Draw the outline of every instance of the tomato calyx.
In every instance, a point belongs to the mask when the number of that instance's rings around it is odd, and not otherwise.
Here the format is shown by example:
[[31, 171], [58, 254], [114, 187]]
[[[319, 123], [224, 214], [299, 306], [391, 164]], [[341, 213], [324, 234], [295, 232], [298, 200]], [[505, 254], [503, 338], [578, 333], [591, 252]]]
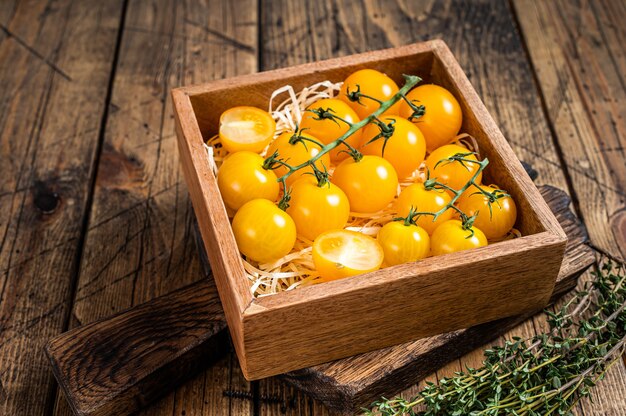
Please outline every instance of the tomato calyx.
[[353, 124], [344, 119], [336, 115], [334, 109], [329, 107], [327, 108], [320, 107], [318, 108], [304, 110], [315, 114], [314, 120], [318, 121], [325, 120], [332, 120], [335, 124], [340, 125], [339, 120], [351, 127]]
[[468, 239], [472, 238], [475, 234], [473, 226], [474, 222], [476, 219], [478, 215], [478, 211], [473, 214], [475, 215], [469, 216], [468, 216], [464, 213], [461, 211], [457, 209], [458, 210], [460, 214], [460, 218], [462, 225], [462, 229], [470, 232], [469, 233], [465, 238]]
[[384, 102], [381, 100], [376, 98], [362, 93], [359, 84], [356, 84], [356, 90], [352, 91], [347, 90], [346, 96], [350, 101], [355, 102], [363, 106], [365, 106], [365, 105], [361, 100], [361, 98], [366, 98], [374, 101], [378, 103], [378, 104], [382, 104]]
[[395, 131], [394, 125], [397, 121], [395, 119], [391, 119], [388, 124], [384, 122], [377, 117], [374, 117], [372, 123], [376, 125], [380, 129], [380, 133], [375, 136], [365, 144], [365, 146], [374, 142], [382, 138], [384, 140], [381, 152], [381, 156], [385, 157], [384, 156], [384, 152], [388, 141], [393, 135]]
[[279, 157], [278, 151], [275, 151], [274, 153], [269, 156], [266, 157], [263, 162], [262, 168], [266, 170], [274, 170], [279, 165], [283, 165], [283, 162]]
[[281, 210], [285, 211], [290, 207], [289, 203], [291, 199], [291, 188], [285, 188], [283, 195], [279, 201], [277, 205]]
[[317, 181], [317, 186], [321, 188], [321, 187], [326, 186], [330, 186], [330, 181], [328, 172], [325, 166], [323, 166], [324, 170], [324, 171], [321, 170], [314, 165], [312, 165], [313, 169], [313, 173], [308, 173], [313, 175]]
[[[277, 150], [274, 153], [266, 158], [263, 163], [263, 169], [270, 170], [274, 170], [280, 166], [284, 166], [291, 171], [293, 167], [285, 161], [279, 158], [279, 154]], [[289, 202], [291, 197], [290, 194], [291, 193], [290, 189], [287, 185], [286, 176], [282, 176], [276, 179], [282, 185], [283, 195], [279, 201], [278, 206], [281, 210], [285, 211], [289, 206]]]
[[409, 212], [406, 217], [398, 217], [392, 218], [392, 221], [402, 221], [404, 226], [409, 226], [413, 225], [418, 226], [417, 222], [416, 222], [420, 215], [425, 215], [424, 213], [420, 213], [414, 206], [410, 206]]
[[417, 100], [411, 100], [409, 99], [405, 96], [403, 96], [404, 101], [406, 102], [413, 112], [412, 113], [407, 119], [410, 121], [414, 121], [417, 120], [426, 114], [426, 108], [425, 106], [420, 104], [420, 105], [414, 104], [421, 101]]
[[301, 134], [309, 128], [299, 128], [298, 124], [296, 124], [294, 132], [290, 137], [288, 141], [289, 144], [294, 145], [301, 142], [303, 146], [308, 150], [306, 142], [312, 143], [316, 145], [320, 148], [324, 148], [324, 144], [310, 137], [307, 137]]
[[466, 164], [468, 163], [481, 164], [481, 162], [467, 157], [472, 155], [477, 156], [476, 152], [466, 152], [464, 153], [457, 153], [447, 158], [439, 160], [435, 165], [435, 168], [443, 163], [444, 165], [449, 163], [458, 162], [469, 171], [471, 170]]

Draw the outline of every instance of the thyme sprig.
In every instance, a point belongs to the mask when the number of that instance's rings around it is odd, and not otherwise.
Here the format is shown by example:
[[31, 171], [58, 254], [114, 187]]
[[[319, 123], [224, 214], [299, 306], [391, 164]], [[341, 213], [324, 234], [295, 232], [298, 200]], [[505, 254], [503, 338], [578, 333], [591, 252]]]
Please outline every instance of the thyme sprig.
[[462, 415], [478, 416], [509, 415], [528, 416], [567, 415], [579, 400], [590, 395], [591, 389], [618, 360], [626, 347], [626, 276], [625, 265], [603, 260], [594, 273], [594, 279], [577, 292], [556, 312], [546, 311], [551, 331], [526, 340], [517, 337], [505, 342], [504, 346], [486, 350], [482, 368], [476, 369], [469, 368], [450, 377], [440, 380], [439, 384], [430, 383], [413, 399], [381, 399], [364, 411], [366, 415], [394, 416], [407, 415], [413, 416]]

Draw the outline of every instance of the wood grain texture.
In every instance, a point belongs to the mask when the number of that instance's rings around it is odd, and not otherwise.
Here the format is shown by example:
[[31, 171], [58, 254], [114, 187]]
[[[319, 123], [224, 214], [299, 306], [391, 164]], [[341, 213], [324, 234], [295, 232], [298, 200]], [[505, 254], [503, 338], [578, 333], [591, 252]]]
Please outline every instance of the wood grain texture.
[[[175, 86], [256, 71], [257, 67], [256, 46], [256, 21], [254, 16], [238, 14], [234, 4], [228, 1], [148, 1], [129, 1], [124, 24], [102, 149], [93, 198], [93, 202], [72, 312], [72, 327], [91, 322], [204, 278], [199, 266], [190, 230], [191, 208], [179, 165], [171, 103], [168, 92]], [[227, 387], [232, 384], [238, 387], [243, 383], [236, 361], [227, 360], [217, 363], [224, 367], [214, 372], [218, 380], [206, 379], [206, 375], [192, 380], [190, 388], [164, 398], [157, 408], [150, 410], [154, 414], [170, 414], [176, 409], [184, 410], [196, 398], [195, 391], [209, 391], [214, 384]], [[252, 411], [252, 406], [221, 399], [210, 404], [219, 415], [235, 410], [242, 414]], [[71, 412], [60, 394], [57, 399], [55, 415], [66, 415]], [[256, 2], [239, 2], [239, 6], [256, 10]]]
[[[99, 122], [106, 93], [106, 77], [112, 76], [116, 32], [121, 22], [121, 2], [7, 0], [0, 2], [0, 209], [0, 287], [4, 287], [0, 302], [0, 412], [15, 415], [43, 414], [54, 391], [41, 348], [45, 338], [61, 332], [71, 301], [72, 274], [67, 264], [76, 264], [80, 225], [90, 197], [81, 163], [92, 157]], [[513, 16], [506, 1], [480, 0], [470, 2], [451, 0], [274, 1], [244, 2], [209, 1], [180, 2], [176, 10], [160, 1], [128, 1], [148, 19], [162, 19], [166, 12], [187, 16], [188, 23], [177, 26], [174, 36], [185, 49], [172, 60], [184, 68], [185, 83], [197, 83], [259, 68], [268, 69], [440, 37], [448, 43], [494, 118], [522, 160], [532, 161], [539, 174], [538, 182], [567, 187], [533, 78], [548, 70], [538, 66], [536, 57], [532, 57], [534, 68], [528, 65]], [[583, 83], [581, 98], [600, 132], [598, 148], [578, 162], [577, 157], [563, 158], [578, 175], [594, 175], [588, 162], [612, 165], [604, 168], [616, 183], [624, 177], [619, 168], [623, 160], [623, 132], [623, 115], [616, 75], [623, 77], [623, 1], [549, 2], [517, 12], [540, 13], [540, 27], [527, 33], [547, 33], [558, 22], [560, 36], [539, 38], [541, 48], [560, 48]], [[228, 357], [151, 407], [145, 414], [221, 415], [226, 414], [281, 414], [281, 403], [259, 400], [262, 395], [294, 397], [277, 377], [250, 384], [241, 377], [235, 357]], [[585, 402], [575, 415], [623, 414], [624, 366], [619, 365], [595, 389], [593, 403]], [[152, 53], [154, 66], [166, 61], [171, 29], [150, 24], [127, 29], [144, 35], [147, 54]], [[172, 191], [160, 195], [171, 202], [135, 209], [132, 215], [139, 221], [146, 221], [140, 210], [148, 210], [149, 224], [155, 224], [157, 211], [176, 219], [191, 212], [182, 208], [186, 190], [179, 186], [177, 215], [172, 214]], [[107, 300], [107, 290], [139, 263], [135, 249], [128, 257], [129, 269], [117, 260], [114, 269], [104, 273], [108, 283], [97, 287], [98, 293], [85, 295]], [[322, 405], [295, 392], [297, 407], [287, 406], [287, 415], [327, 414]], [[142, 84], [152, 82], [159, 96], [163, 69], [133, 64], [133, 71]], [[559, 87], [572, 85], [561, 81], [551, 97], [543, 96], [550, 112], [558, 115], [573, 105]], [[143, 111], [131, 113], [144, 119], [129, 121], [129, 136], [145, 134], [140, 128], [145, 119], [151, 121], [151, 130], [160, 107], [149, 104]], [[174, 276], [165, 283], [160, 268], [155, 274], [155, 295], [186, 284]], [[595, 179], [574, 181], [576, 205], [589, 204], [586, 183], [597, 185]], [[476, 351], [438, 372], [441, 376], [464, 364], [480, 362], [481, 351]], [[195, 252], [189, 240], [171, 261], [195, 262]], [[538, 317], [507, 334], [531, 334], [542, 328]], [[90, 322], [112, 311], [102, 304], [89, 319], [86, 304], [82, 306], [84, 322]], [[105, 254], [106, 244], [126, 226], [121, 223], [100, 236]], [[577, 134], [559, 139], [566, 157], [577, 139]], [[246, 390], [253, 399], [225, 397], [223, 390]], [[154, 148], [140, 145], [134, 152], [148, 160]], [[185, 229], [186, 241], [191, 239], [187, 219], [176, 220], [178, 230]], [[110, 164], [123, 177], [130, 171], [125, 164]], [[594, 244], [598, 247], [608, 234], [595, 231]], [[62, 197], [55, 212], [42, 214], [54, 206], [54, 192]], [[56, 415], [71, 413], [60, 399]], [[116, 311], [136, 302], [113, 302]], [[601, 85], [601, 89], [588, 92], [583, 84]], [[565, 81], [568, 70], [559, 67], [559, 79]], [[592, 212], [582, 216], [597, 216], [600, 226], [605, 215]], [[36, 194], [42, 208], [33, 207]], [[544, 11], [558, 4], [557, 13]], [[50, 187], [36, 187], [37, 180]], [[548, 65], [554, 58], [543, 56]], [[427, 378], [436, 382], [436, 373]]]
[[[623, 2], [601, 1], [546, 2], [514, 1], [514, 5], [550, 123], [557, 143], [561, 149], [579, 212], [587, 224], [593, 246], [622, 260], [626, 252], [626, 166], [624, 162], [626, 137], [625, 111], [626, 93], [624, 78], [626, 71], [626, 59], [622, 43], [626, 37], [622, 23], [626, 15], [626, 6]], [[626, 404], [622, 397], [626, 386], [626, 368], [621, 361], [605, 377], [606, 384], [594, 392], [594, 404], [583, 402], [580, 406], [586, 414], [601, 414], [614, 415], [623, 414]]]
[[75, 414], [101, 416], [134, 413], [157, 399], [227, 353], [229, 349], [226, 324], [215, 286], [195, 284], [177, 291], [166, 298], [159, 298], [136, 307], [127, 312], [105, 320], [82, 326], [53, 339], [46, 347], [46, 352], [52, 364], [53, 370]]
[[550, 1], [514, 0], [515, 7], [542, 94], [549, 119], [566, 163], [566, 170], [572, 181], [574, 194], [581, 214], [588, 226], [592, 243], [600, 249], [617, 258], [626, 258], [626, 124], [626, 57], [622, 44], [626, 37], [623, 22], [626, 17], [626, 3], [618, 1]]
[[[244, 375], [249, 379], [257, 379], [443, 332], [523, 313], [545, 306], [553, 290], [554, 280], [558, 274], [566, 238], [559, 225], [478, 97], [445, 43], [437, 40], [393, 49], [389, 49], [219, 81], [173, 91], [181, 160], [194, 207]], [[278, 85], [291, 85], [295, 88], [327, 79], [340, 80], [348, 73], [363, 67], [375, 67], [400, 82], [402, 73], [420, 74], [431, 82], [443, 85], [457, 97], [464, 114], [462, 130], [476, 138], [482, 155], [491, 161], [487, 178], [500, 184], [515, 198], [520, 214], [516, 226], [524, 236], [514, 241], [505, 241], [465, 253], [448, 254], [444, 262], [439, 258], [427, 258], [416, 264], [398, 265], [354, 278], [343, 279], [257, 299], [250, 299], [249, 286], [214, 175], [206, 158], [203, 139], [216, 131], [218, 117], [227, 105], [261, 105]], [[378, 327], [376, 338], [368, 336], [367, 328]], [[420, 298], [421, 302], [404, 303], [406, 298]], [[319, 313], [326, 317], [326, 321], [318, 320]]]
[[106, 2], [92, 1], [75, 2], [62, 0], [53, 3], [0, 1], [0, 415], [39, 415], [47, 412], [54, 397], [54, 381], [42, 349], [47, 339], [65, 330], [71, 302], [84, 229], [84, 218], [89, 208], [89, 196], [95, 169], [94, 164], [121, 14], [122, 2], [115, 0]]
[[[203, 366], [202, 355], [207, 359], [227, 354], [228, 348], [225, 320], [214, 284], [208, 279], [133, 308], [122, 314], [75, 329], [52, 340], [47, 349], [58, 379], [77, 415], [130, 414], [188, 376], [190, 364], [196, 362], [196, 371]], [[405, 386], [416, 382], [440, 366], [513, 327], [528, 316], [520, 316], [504, 320], [409, 343], [340, 360], [282, 376], [288, 383], [325, 403], [334, 410], [350, 413], [381, 395], [392, 395]], [[570, 237], [563, 268], [559, 276], [553, 297], [557, 297], [575, 284], [577, 276], [595, 260], [586, 244], [586, 233], [569, 208], [569, 199], [564, 192], [553, 187], [543, 186], [542, 194]], [[263, 391], [257, 398], [268, 414], [307, 408], [310, 403], [308, 399], [275, 383], [265, 383]], [[201, 254], [204, 266], [209, 271], [209, 261]], [[201, 253], [205, 251], [199, 240]]]

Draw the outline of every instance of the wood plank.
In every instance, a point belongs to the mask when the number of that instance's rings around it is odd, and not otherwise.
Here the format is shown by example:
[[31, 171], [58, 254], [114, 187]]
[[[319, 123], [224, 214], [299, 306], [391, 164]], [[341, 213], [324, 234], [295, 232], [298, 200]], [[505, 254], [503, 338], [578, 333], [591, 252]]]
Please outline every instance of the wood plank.
[[[88, 323], [204, 278], [200, 269], [191, 232], [191, 208], [180, 172], [171, 103], [169, 96], [170, 89], [179, 85], [202, 82], [215, 78], [251, 72], [257, 70], [255, 0], [240, 2], [218, 1], [182, 2], [170, 0], [129, 1], [114, 83], [101, 160], [98, 169], [93, 204], [72, 314], [72, 326]], [[221, 360], [212, 373], [194, 379], [182, 389], [167, 396], [150, 410], [149, 414], [168, 414], [197, 407], [198, 393], [215, 400], [203, 405], [217, 414], [246, 414], [252, 412], [252, 406], [223, 398], [215, 388], [224, 389], [231, 385], [246, 385], [234, 360]], [[70, 414], [65, 399], [57, 399], [56, 414]], [[253, 11], [252, 15], [239, 13], [240, 8]]]
[[62, 0], [55, 3], [0, 1], [0, 178], [0, 327], [0, 414], [13, 415], [45, 414], [54, 398], [54, 380], [41, 349], [47, 339], [65, 330], [76, 274], [77, 265], [95, 169], [94, 165], [122, 9], [122, 1], [91, 1], [75, 2]]
[[626, 17], [626, 3], [610, 1], [561, 1], [547, 2], [527, 0], [516, 0], [514, 4], [532, 62], [536, 70], [537, 79], [558, 144], [563, 150], [563, 157], [574, 188], [574, 194], [581, 214], [588, 227], [592, 243], [600, 249], [617, 258], [626, 259], [626, 131], [626, 56], [622, 45], [626, 37], [623, 22]]
[[[626, 100], [626, 58], [623, 47], [625, 36], [623, 21], [626, 16], [626, 6], [623, 2], [603, 1], [548, 2], [526, 1], [513, 1], [514, 6], [535, 71], [545, 107], [557, 141], [562, 150], [567, 172], [571, 179], [578, 209], [588, 228], [592, 243], [600, 249], [615, 257], [625, 259], [626, 250], [626, 167], [624, 163], [626, 135], [626, 129], [624, 104]], [[623, 397], [626, 390], [626, 367], [623, 360], [609, 371], [600, 389], [593, 391], [594, 405], [584, 401], [581, 405], [586, 414], [622, 414], [626, 406]]]
[[[56, 375], [71, 401], [73, 409], [82, 409], [84, 415], [105, 414], [113, 408], [121, 415], [135, 409], [127, 404], [146, 403], [156, 390], [161, 390], [188, 373], [188, 357], [225, 354], [225, 324], [214, 283], [207, 279], [133, 308], [122, 314], [74, 329], [52, 340], [48, 350]], [[441, 365], [517, 324], [523, 317], [505, 320], [409, 343], [340, 360], [282, 376], [295, 386], [320, 399], [336, 410], [350, 412], [382, 395], [391, 395], [412, 381], [416, 381]], [[571, 237], [566, 254], [564, 270], [572, 275], [561, 274], [555, 290], [560, 295], [575, 283], [577, 275], [595, 260], [586, 242], [584, 231], [569, 208], [569, 199], [563, 191], [544, 185], [542, 193]], [[253, 382], [252, 391], [239, 388], [226, 391], [228, 397], [250, 400], [257, 398], [263, 414], [294, 413], [306, 413], [312, 403], [292, 388], [286, 388], [280, 383], [265, 384], [260, 391]], [[200, 411], [194, 382], [182, 389], [195, 392], [184, 405], [185, 412]], [[209, 266], [206, 256], [200, 256], [207, 271]]]

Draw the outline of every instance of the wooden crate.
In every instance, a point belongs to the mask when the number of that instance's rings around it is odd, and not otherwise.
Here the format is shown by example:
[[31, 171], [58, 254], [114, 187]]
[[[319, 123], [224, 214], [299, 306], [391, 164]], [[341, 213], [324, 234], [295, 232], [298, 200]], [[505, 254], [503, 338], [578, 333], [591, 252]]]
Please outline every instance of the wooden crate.
[[[172, 93], [182, 165], [231, 334], [244, 375], [249, 381], [396, 344], [501, 318], [537, 310], [548, 302], [562, 261], [566, 237], [559, 224], [509, 146], [455, 59], [443, 41], [436, 40], [397, 48], [367, 53], [175, 89]], [[464, 115], [462, 130], [476, 137], [482, 154], [490, 159], [484, 183], [496, 183], [513, 195], [518, 207], [517, 226], [523, 237], [464, 252], [455, 253], [383, 269], [375, 272], [256, 299], [252, 296], [225, 208], [202, 142], [216, 133], [220, 114], [234, 105], [251, 105], [266, 109], [271, 91], [288, 84], [297, 90], [322, 80], [341, 81], [354, 70], [372, 68], [383, 71], [402, 85], [402, 73], [418, 75], [428, 82], [439, 84], [451, 91], [459, 101]]]

